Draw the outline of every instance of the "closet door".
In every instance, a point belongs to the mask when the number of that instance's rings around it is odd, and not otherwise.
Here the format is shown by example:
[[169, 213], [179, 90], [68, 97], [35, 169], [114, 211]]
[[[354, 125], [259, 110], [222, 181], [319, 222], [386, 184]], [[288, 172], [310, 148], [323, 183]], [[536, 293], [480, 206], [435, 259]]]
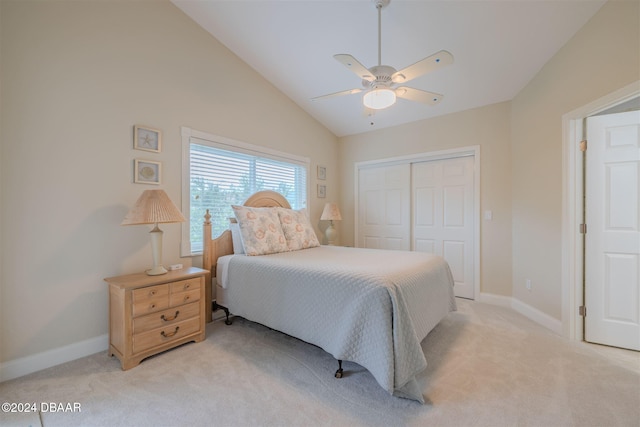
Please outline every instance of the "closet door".
[[454, 278], [456, 296], [473, 299], [474, 293], [474, 156], [414, 163], [412, 165], [412, 207], [413, 211], [412, 250], [432, 253], [443, 256], [449, 264]]
[[411, 227], [410, 218], [410, 164], [402, 164], [400, 165], [371, 167], [359, 170], [358, 183], [359, 188], [358, 209], [358, 233], [357, 246], [367, 248], [403, 250], [410, 250], [410, 231]]

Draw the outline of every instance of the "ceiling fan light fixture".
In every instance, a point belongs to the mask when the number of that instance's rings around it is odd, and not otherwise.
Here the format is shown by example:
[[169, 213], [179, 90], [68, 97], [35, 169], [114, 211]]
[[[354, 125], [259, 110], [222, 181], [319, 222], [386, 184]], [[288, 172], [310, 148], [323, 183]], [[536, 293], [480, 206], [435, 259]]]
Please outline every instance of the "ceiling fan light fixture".
[[393, 105], [396, 101], [396, 95], [394, 91], [390, 89], [373, 89], [365, 94], [363, 98], [363, 104], [368, 108], [377, 110], [387, 108]]

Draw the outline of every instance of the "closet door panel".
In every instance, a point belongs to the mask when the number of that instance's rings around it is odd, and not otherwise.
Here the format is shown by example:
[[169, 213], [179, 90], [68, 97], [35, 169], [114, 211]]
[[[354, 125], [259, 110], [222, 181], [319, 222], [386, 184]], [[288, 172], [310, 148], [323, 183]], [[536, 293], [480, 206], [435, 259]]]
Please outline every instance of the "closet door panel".
[[462, 157], [458, 158], [412, 163], [412, 201], [413, 211], [412, 234], [412, 250], [430, 252], [444, 257], [449, 264], [454, 278], [456, 296], [474, 298], [474, 259], [473, 255], [474, 245], [474, 223], [473, 219], [474, 205], [474, 157]]
[[360, 169], [358, 179], [359, 192], [358, 223], [358, 233], [357, 246], [369, 248], [403, 250], [410, 250], [410, 231], [411, 227], [410, 218], [410, 164], [400, 164], [402, 165], [384, 166]]

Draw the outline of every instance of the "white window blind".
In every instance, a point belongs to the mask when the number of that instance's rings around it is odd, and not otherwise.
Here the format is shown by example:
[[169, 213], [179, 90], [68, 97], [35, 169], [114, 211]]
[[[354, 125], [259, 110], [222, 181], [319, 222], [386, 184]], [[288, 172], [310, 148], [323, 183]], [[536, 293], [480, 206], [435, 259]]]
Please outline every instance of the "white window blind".
[[[216, 237], [229, 227], [228, 218], [233, 217], [232, 204], [241, 205], [251, 194], [261, 190], [272, 190], [284, 195], [294, 209], [301, 209], [307, 206], [307, 180], [308, 160], [281, 153], [247, 144], [214, 137], [204, 139], [191, 136], [188, 143], [188, 176], [182, 179], [188, 179], [188, 200], [183, 200], [183, 212], [189, 212], [188, 224], [184, 224], [183, 233], [183, 256], [202, 252], [202, 226], [206, 209], [210, 210], [212, 226], [212, 236]], [[187, 189], [183, 182], [183, 189]]]

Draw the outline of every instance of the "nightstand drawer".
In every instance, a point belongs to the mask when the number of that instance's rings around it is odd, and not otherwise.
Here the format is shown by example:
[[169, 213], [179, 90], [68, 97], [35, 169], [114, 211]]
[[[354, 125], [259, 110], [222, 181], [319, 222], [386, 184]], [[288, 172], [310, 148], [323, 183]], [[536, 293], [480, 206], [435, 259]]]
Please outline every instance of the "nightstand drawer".
[[133, 319], [133, 333], [136, 334], [156, 328], [162, 327], [174, 324], [190, 318], [198, 316], [200, 312], [200, 306], [198, 302], [194, 302], [174, 308], [172, 308], [143, 316]]
[[170, 294], [169, 301], [171, 307], [174, 307], [180, 305], [200, 300], [200, 286], [189, 291], [172, 294]]
[[133, 352], [138, 353], [154, 347], [175, 341], [190, 334], [200, 331], [201, 319], [196, 317], [161, 328], [157, 328], [149, 331], [133, 335]]
[[169, 307], [169, 286], [165, 284], [163, 285], [153, 286], [141, 289], [137, 289], [132, 292], [133, 305], [132, 306], [132, 316], [137, 316], [146, 314], [161, 310]]
[[200, 277], [186, 280], [178, 281], [179, 282], [170, 283], [170, 293], [172, 294], [181, 292], [190, 291], [194, 289], [199, 289], [200, 285]]

